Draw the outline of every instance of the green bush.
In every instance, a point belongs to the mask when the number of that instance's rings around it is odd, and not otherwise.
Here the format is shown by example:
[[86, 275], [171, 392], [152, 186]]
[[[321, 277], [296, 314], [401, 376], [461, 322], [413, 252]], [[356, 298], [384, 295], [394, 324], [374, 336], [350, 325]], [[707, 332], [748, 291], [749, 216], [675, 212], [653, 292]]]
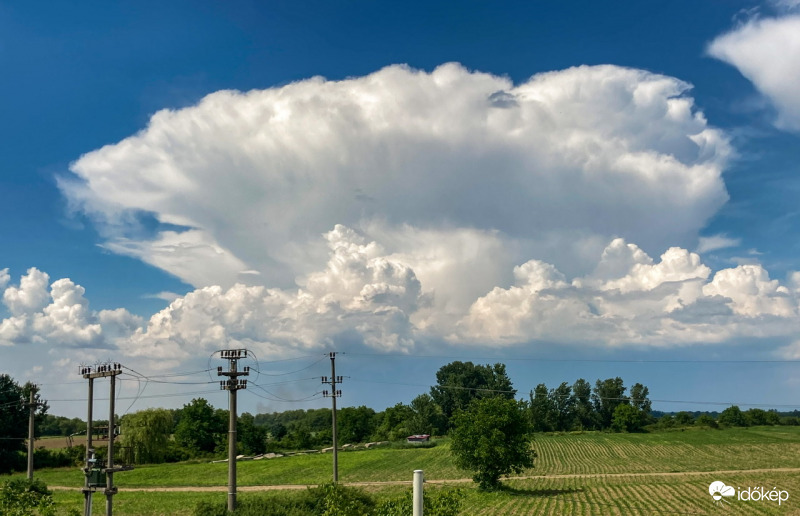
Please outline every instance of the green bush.
[[343, 516], [357, 515], [366, 516], [373, 514], [375, 503], [368, 495], [357, 489], [333, 484], [325, 484], [318, 487], [310, 488], [301, 494], [250, 498], [238, 501], [236, 510], [232, 514], [227, 512], [227, 505], [223, 502], [217, 503], [201, 502], [195, 507], [194, 516]]
[[[455, 516], [459, 514], [465, 495], [461, 489], [443, 491], [433, 492], [426, 493], [423, 498], [423, 513], [427, 516]], [[381, 502], [376, 508], [374, 516], [407, 516], [413, 512], [413, 491], [409, 490], [401, 497], [388, 500]]]
[[34, 466], [36, 469], [43, 468], [67, 467], [82, 464], [85, 458], [85, 445], [79, 445], [71, 448], [57, 449], [51, 449], [39, 448], [34, 451]]
[[[238, 501], [236, 511], [229, 513], [225, 502], [210, 503], [201, 501], [194, 509], [193, 516], [409, 516], [412, 512], [412, 494], [411, 489], [401, 497], [384, 501], [378, 504], [366, 493], [358, 489], [331, 483], [308, 489], [304, 492], [263, 497], [249, 497]], [[424, 515], [429, 516], [457, 516], [465, 496], [461, 490], [440, 490], [427, 493], [424, 498]]]
[[55, 514], [54, 503], [50, 492], [41, 480], [14, 479], [4, 482], [0, 491], [0, 514], [7, 516], [51, 516]]

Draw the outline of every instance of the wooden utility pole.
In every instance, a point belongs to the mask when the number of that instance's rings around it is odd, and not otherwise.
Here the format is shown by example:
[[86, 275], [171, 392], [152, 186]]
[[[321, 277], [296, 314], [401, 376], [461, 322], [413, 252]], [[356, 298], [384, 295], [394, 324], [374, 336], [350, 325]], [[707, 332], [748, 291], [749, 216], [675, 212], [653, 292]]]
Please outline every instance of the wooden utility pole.
[[36, 396], [38, 389], [36, 385], [31, 385], [31, 388], [29, 402], [29, 416], [28, 439], [27, 470], [27, 477], [29, 480], [33, 479], [34, 440], [35, 412], [39, 405], [36, 399]]

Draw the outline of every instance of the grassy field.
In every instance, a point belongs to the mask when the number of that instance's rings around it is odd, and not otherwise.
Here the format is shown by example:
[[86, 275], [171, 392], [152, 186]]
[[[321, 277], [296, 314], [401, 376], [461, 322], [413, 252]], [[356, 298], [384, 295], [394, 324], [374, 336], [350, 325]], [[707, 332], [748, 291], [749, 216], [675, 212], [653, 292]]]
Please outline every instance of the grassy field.
[[[617, 434], [595, 433], [537, 436], [536, 446], [539, 456], [535, 468], [522, 475], [535, 478], [506, 480], [509, 490], [489, 494], [476, 491], [470, 483], [454, 482], [470, 475], [453, 467], [447, 441], [431, 449], [380, 449], [340, 453], [340, 480], [346, 482], [410, 481], [413, 469], [423, 469], [427, 480], [452, 483], [469, 490], [463, 514], [715, 514], [724, 510], [726, 514], [800, 514], [800, 427], [759, 427], [748, 429], [692, 430], [646, 434]], [[115, 514], [190, 514], [191, 507], [199, 500], [225, 500], [224, 492], [125, 492], [126, 488], [198, 486], [224, 486], [227, 478], [227, 464], [194, 463], [138, 467], [134, 470], [115, 475], [121, 493], [115, 498]], [[242, 486], [317, 484], [329, 481], [331, 476], [331, 455], [327, 454], [238, 463], [238, 484]], [[790, 499], [779, 508], [776, 503], [735, 501], [724, 508], [715, 507], [706, 488], [715, 479], [737, 487], [776, 487], [790, 492]], [[81, 486], [84, 477], [76, 468], [39, 471], [36, 475], [52, 486]], [[62, 506], [80, 506], [81, 493], [59, 491], [56, 498]], [[401, 486], [369, 487], [380, 496], [405, 489]], [[243, 493], [239, 496], [276, 496], [275, 492]], [[95, 505], [100, 515], [103, 503], [96, 499]], [[431, 483], [428, 488], [441, 488], [439, 484]]]

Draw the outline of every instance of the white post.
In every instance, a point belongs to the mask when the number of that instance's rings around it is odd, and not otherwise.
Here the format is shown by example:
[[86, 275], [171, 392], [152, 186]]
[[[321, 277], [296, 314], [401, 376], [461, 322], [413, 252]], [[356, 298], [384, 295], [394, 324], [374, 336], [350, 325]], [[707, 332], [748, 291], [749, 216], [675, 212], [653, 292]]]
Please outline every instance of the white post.
[[415, 470], [413, 474], [413, 516], [423, 516], [423, 489], [424, 475], [423, 470]]

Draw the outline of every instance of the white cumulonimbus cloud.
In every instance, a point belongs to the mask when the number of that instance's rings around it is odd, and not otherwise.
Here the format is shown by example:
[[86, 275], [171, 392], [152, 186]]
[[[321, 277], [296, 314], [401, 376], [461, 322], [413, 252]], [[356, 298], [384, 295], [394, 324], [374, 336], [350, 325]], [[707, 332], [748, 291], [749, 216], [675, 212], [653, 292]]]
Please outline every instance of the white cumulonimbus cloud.
[[[574, 273], [583, 272], [606, 242], [617, 235], [656, 252], [672, 245], [693, 246], [699, 230], [727, 199], [721, 173], [730, 150], [724, 135], [709, 126], [688, 95], [689, 85], [674, 78], [616, 66], [584, 66], [537, 75], [516, 86], [506, 78], [467, 70], [458, 64], [445, 64], [428, 73], [403, 66], [390, 66], [367, 76], [334, 81], [316, 78], [265, 90], [216, 92], [190, 108], [158, 111], [140, 133], [82, 156], [70, 167], [75, 176], [60, 183], [73, 208], [92, 217], [105, 237], [106, 249], [135, 257], [171, 273], [196, 287], [241, 283], [289, 287], [325, 262], [325, 250], [317, 239], [336, 223], [359, 229], [370, 238], [387, 242], [388, 251], [422, 262], [416, 245], [436, 232], [453, 241], [468, 233], [481, 249], [504, 242], [496, 267], [480, 276], [510, 280], [508, 265], [535, 255]], [[463, 304], [470, 300], [439, 297], [437, 302]], [[449, 262], [461, 257], [435, 257]], [[462, 281], [454, 276], [443, 284]]]
[[772, 102], [778, 113], [776, 123], [779, 127], [800, 132], [800, 98], [797, 94], [797, 86], [800, 82], [800, 15], [791, 14], [780, 18], [754, 19], [715, 39], [708, 48], [709, 54], [736, 67], [764, 95]]
[[[0, 323], [0, 345], [42, 342], [99, 349], [114, 347], [123, 355], [164, 361], [180, 360], [227, 346], [243, 346], [278, 357], [346, 342], [386, 351], [411, 351], [421, 342], [497, 346], [573, 343], [664, 346], [714, 342], [737, 336], [785, 336], [797, 330], [797, 288], [778, 285], [758, 264], [712, 272], [690, 248], [711, 250], [735, 244], [721, 235], [698, 241], [698, 232], [728, 198], [721, 175], [731, 150], [724, 135], [709, 126], [688, 95], [689, 85], [674, 78], [616, 66], [583, 67], [536, 75], [521, 84], [447, 63], [429, 73], [393, 65], [367, 76], [337, 81], [316, 78], [267, 90], [216, 92], [190, 108], [159, 111], [140, 133], [82, 156], [70, 167], [75, 176], [59, 183], [74, 209], [88, 216], [102, 233], [107, 250], [139, 258], [195, 286], [145, 322], [122, 309], [92, 312], [81, 287], [66, 278], [50, 283], [47, 275], [33, 268], [12, 287], [7, 272], [0, 272], [0, 284], [9, 316]], [[647, 252], [664, 253], [655, 261]]]

